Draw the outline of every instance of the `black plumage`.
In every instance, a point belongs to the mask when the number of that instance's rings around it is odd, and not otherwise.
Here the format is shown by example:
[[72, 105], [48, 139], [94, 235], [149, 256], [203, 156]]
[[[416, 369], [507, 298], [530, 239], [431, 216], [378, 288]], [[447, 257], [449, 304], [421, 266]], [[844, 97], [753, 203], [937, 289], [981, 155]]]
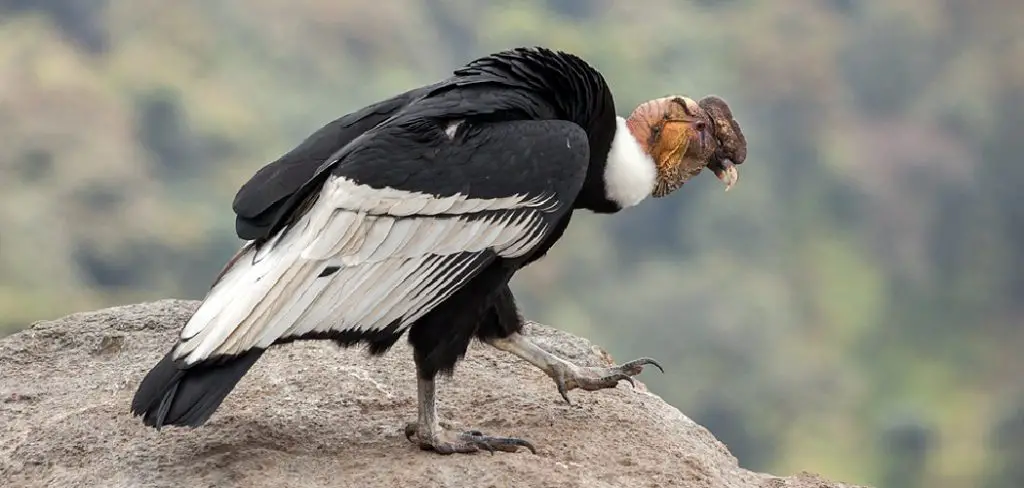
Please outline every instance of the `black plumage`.
[[[142, 381], [131, 407], [150, 426], [203, 424], [268, 346], [297, 340], [331, 339], [344, 346], [366, 343], [373, 354], [384, 353], [407, 331], [420, 379], [420, 444], [443, 453], [520, 445], [520, 441], [471, 435], [451, 439], [439, 433], [433, 411], [433, 379], [438, 373], [451, 372], [474, 338], [495, 344], [516, 338], [522, 322], [508, 283], [516, 271], [542, 257], [563, 234], [575, 209], [609, 213], [634, 204], [652, 191], [659, 169], [656, 158], [626, 130], [603, 76], [577, 56], [538, 48], [504, 51], [473, 61], [445, 80], [397, 95], [331, 122], [276, 161], [262, 168], [239, 190], [233, 203], [238, 237], [249, 241], [225, 268], [172, 349]], [[530, 361], [529, 353], [509, 349]]]

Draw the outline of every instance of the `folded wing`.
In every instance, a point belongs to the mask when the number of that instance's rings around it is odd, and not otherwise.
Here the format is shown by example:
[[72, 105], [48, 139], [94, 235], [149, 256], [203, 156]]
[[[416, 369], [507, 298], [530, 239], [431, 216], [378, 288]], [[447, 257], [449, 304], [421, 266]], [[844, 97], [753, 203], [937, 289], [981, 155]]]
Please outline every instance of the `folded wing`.
[[230, 264], [182, 331], [174, 356], [184, 367], [212, 358], [235, 355], [289, 338], [328, 337], [333, 333], [370, 333], [387, 329], [398, 333], [450, 296], [486, 266], [499, 259], [514, 259], [528, 255], [568, 211], [585, 176], [588, 157], [585, 133], [576, 125], [558, 121], [494, 123], [453, 140], [440, 128], [433, 130], [418, 125], [416, 138], [409, 137], [408, 128], [383, 128], [358, 140], [362, 146], [346, 152], [315, 195], [283, 230], [258, 245], [251, 243]]

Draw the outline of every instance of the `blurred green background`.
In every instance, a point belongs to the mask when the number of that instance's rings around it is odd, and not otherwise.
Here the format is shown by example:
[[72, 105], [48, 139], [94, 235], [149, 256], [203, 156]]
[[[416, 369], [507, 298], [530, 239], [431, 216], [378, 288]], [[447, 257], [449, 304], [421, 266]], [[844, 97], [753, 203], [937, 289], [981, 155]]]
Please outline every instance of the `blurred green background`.
[[199, 298], [236, 246], [230, 203], [235, 191], [252, 173], [329, 120], [399, 91], [438, 79], [474, 57], [513, 46], [541, 44], [578, 53], [603, 71], [616, 93], [622, 116], [643, 100], [671, 94], [724, 96], [732, 105], [751, 143], [739, 184], [727, 194], [712, 176], [700, 176], [670, 198], [654, 200], [612, 218], [583, 215], [547, 259], [518, 276], [514, 285], [528, 316], [592, 338], [621, 360], [648, 354], [664, 362], [668, 374], [646, 373], [641, 380], [725, 441], [745, 467], [782, 474], [808, 470], [843, 480], [891, 488], [1021, 488], [1024, 475], [1024, 192], [1024, 3], [1005, 0], [800, 1], [448, 0], [399, 1], [255, 0], [0, 0], [0, 335], [74, 311], [166, 297]]

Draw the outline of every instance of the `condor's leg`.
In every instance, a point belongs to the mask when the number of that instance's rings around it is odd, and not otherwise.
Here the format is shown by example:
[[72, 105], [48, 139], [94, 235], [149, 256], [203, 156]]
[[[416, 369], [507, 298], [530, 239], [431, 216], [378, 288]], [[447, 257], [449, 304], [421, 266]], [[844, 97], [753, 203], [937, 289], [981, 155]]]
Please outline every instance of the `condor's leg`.
[[441, 426], [436, 409], [436, 385], [434, 380], [420, 377], [417, 384], [418, 421], [409, 423], [405, 427], [405, 437], [418, 444], [421, 449], [434, 451], [441, 454], [472, 453], [480, 450], [514, 452], [523, 446], [536, 455], [536, 450], [530, 442], [518, 438], [489, 436], [479, 431], [472, 430], [461, 432], [453, 431]]
[[645, 365], [653, 365], [663, 372], [663, 368], [652, 358], [642, 358], [609, 367], [586, 367], [573, 364], [541, 348], [524, 336], [516, 332], [506, 337], [484, 339], [488, 344], [504, 351], [514, 354], [539, 368], [554, 380], [559, 392], [568, 404], [572, 404], [568, 396], [568, 391], [578, 388], [589, 391], [616, 387], [619, 382], [624, 380], [634, 385], [632, 377], [641, 374]]
[[588, 391], [617, 387], [618, 382], [624, 380], [634, 385], [632, 377], [641, 373], [645, 365], [653, 365], [663, 372], [663, 368], [652, 358], [642, 358], [609, 367], [586, 367], [573, 364], [543, 349], [518, 332], [522, 329], [523, 320], [516, 308], [511, 290], [506, 286], [497, 297], [478, 333], [481, 340], [496, 348], [514, 354], [539, 368], [555, 381], [558, 391], [568, 404], [572, 404], [568, 396], [568, 391], [578, 388]]
[[405, 426], [405, 434], [408, 439], [418, 444], [421, 449], [434, 451], [442, 454], [469, 453], [481, 450], [514, 452], [523, 446], [536, 454], [535, 448], [525, 440], [507, 437], [493, 437], [474, 430], [459, 432], [450, 430], [442, 426], [436, 410], [436, 387], [435, 378], [438, 373], [450, 373], [464, 355], [479, 325], [482, 312], [489, 296], [488, 289], [493, 290], [501, 283], [489, 283], [487, 279], [496, 279], [488, 270], [455, 293], [447, 300], [415, 322], [409, 330], [409, 341], [413, 347], [417, 376], [418, 421]]

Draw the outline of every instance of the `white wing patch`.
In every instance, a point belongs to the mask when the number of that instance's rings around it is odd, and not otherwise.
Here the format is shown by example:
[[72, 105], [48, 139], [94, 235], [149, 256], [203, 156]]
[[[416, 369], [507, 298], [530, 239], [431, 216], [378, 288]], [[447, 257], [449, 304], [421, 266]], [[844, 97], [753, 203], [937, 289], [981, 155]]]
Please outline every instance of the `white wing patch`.
[[457, 290], [488, 249], [504, 258], [527, 254], [546, 234], [543, 214], [555, 210], [559, 204], [554, 195], [530, 198], [522, 195], [493, 199], [477, 199], [458, 194], [446, 197], [392, 189], [374, 189], [339, 176], [327, 180], [316, 202], [288, 231], [273, 238], [258, 249], [246, 250], [222, 276], [184, 328], [174, 356], [189, 365], [215, 355], [237, 354], [254, 347], [267, 348], [279, 338], [335, 331], [378, 331], [399, 320], [401, 331]]

